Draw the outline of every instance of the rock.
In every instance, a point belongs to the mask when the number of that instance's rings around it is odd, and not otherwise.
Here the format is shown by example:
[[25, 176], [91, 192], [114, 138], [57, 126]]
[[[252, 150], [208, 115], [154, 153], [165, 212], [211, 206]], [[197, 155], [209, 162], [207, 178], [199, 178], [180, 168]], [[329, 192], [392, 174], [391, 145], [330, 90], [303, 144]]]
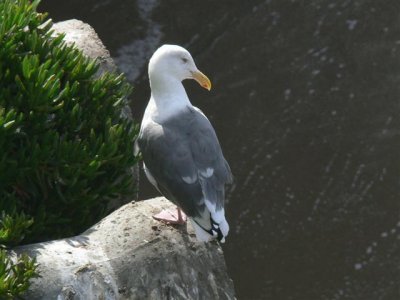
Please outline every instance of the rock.
[[117, 70], [116, 66], [110, 55], [109, 51], [107, 50], [95, 31], [90, 25], [83, 22], [79, 20], [73, 19], [70, 20], [54, 23], [52, 28], [54, 31], [54, 35], [58, 35], [64, 33], [65, 35], [64, 41], [69, 44], [73, 44], [83, 52], [87, 56], [93, 59], [97, 59], [100, 63], [101, 66], [99, 71], [99, 75], [107, 71], [110, 72], [116, 72]]
[[30, 288], [24, 297], [28, 299], [170, 299], [235, 299], [232, 280], [228, 276], [222, 250], [217, 242], [203, 243], [197, 242], [191, 226], [168, 226], [153, 219], [152, 215], [163, 208], [173, 208], [172, 204], [164, 198], [160, 197], [144, 201], [129, 203], [109, 215], [81, 235], [65, 239], [23, 246], [13, 249], [10, 253], [14, 258], [16, 254], [26, 253], [32, 257], [36, 257], [41, 277], [32, 280]]
[[[51, 29], [54, 31], [53, 35], [65, 34], [64, 41], [68, 44], [73, 44], [87, 56], [98, 61], [100, 63], [100, 67], [96, 75], [96, 76], [100, 76], [105, 72], [117, 72], [117, 68], [109, 52], [104, 45], [93, 28], [88, 24], [75, 19], [54, 23]], [[136, 191], [136, 194], [126, 199], [116, 199], [110, 202], [109, 208], [114, 209], [121, 206], [123, 204], [132, 199], [138, 200], [138, 194]], [[132, 120], [132, 113], [129, 104], [129, 99], [126, 99], [125, 103], [126, 103], [121, 113], [122, 117]], [[138, 191], [139, 181], [139, 167], [134, 167], [131, 171], [133, 176], [135, 179], [135, 184]]]

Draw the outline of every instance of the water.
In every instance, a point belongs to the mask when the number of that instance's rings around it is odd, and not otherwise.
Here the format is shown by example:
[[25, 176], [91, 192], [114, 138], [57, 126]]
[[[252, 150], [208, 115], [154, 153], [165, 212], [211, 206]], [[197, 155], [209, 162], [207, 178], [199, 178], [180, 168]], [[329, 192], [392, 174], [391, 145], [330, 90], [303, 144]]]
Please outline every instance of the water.
[[[235, 177], [235, 182], [227, 191], [227, 214], [232, 230], [224, 249], [226, 260], [239, 299], [400, 299], [400, 117], [400, 27], [398, 16], [400, 2], [392, 0], [384, 1], [273, 0], [267, 1], [202, 1], [186, 0], [138, 2], [124, 0], [114, 1], [69, 1], [62, 4], [47, 0], [41, 5], [56, 20], [79, 18], [92, 25], [135, 86], [133, 105], [136, 119], [140, 120], [149, 96], [145, 62], [161, 43], [177, 43], [190, 50], [198, 66], [214, 83], [210, 94], [191, 82], [184, 83], [193, 102], [207, 114], [214, 125]], [[157, 193], [142, 180], [141, 198], [153, 196]]]

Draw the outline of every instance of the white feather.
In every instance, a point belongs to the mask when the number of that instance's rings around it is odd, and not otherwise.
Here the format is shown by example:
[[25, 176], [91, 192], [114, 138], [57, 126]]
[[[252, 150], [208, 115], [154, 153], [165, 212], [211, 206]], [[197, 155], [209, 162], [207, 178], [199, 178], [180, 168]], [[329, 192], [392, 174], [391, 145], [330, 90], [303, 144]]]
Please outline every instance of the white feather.
[[205, 170], [200, 171], [200, 173], [203, 177], [208, 178], [212, 176], [214, 172], [214, 169], [212, 168], [208, 168], [204, 171]]
[[202, 242], [206, 242], [210, 241], [213, 236], [212, 236], [207, 232], [202, 229], [197, 223], [190, 218], [189, 218], [194, 229], [196, 234], [196, 238], [200, 241]]
[[191, 177], [192, 176], [185, 176], [181, 178], [186, 182], [186, 183], [191, 184], [195, 183], [197, 179], [196, 173], [195, 175]]
[[210, 212], [211, 214], [215, 213], [216, 207], [216, 205], [208, 200], [206, 199], [204, 200], [207, 208]]
[[155, 179], [152, 175], [148, 168], [146, 166], [144, 162], [143, 165], [146, 176], [152, 185], [156, 187], [158, 190], [158, 186], [157, 183]]
[[[226, 220], [224, 216], [222, 222], [219, 223], [219, 225], [221, 232], [225, 238], [228, 235], [229, 231], [229, 225]], [[222, 240], [221, 242], [223, 242]]]
[[210, 211], [212, 219], [217, 223], [224, 237], [228, 235], [229, 229], [229, 225], [226, 220], [224, 208], [216, 209], [216, 205], [208, 200], [205, 200], [206, 208]]

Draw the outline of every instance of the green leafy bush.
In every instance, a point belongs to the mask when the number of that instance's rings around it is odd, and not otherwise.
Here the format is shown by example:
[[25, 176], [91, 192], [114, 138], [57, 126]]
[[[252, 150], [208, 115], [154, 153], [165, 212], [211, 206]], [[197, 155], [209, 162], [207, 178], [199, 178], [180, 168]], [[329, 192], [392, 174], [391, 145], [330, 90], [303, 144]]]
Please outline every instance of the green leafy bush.
[[111, 198], [117, 198], [133, 194], [134, 188], [130, 169], [137, 161], [133, 154], [133, 145], [138, 129], [132, 122], [121, 117], [121, 112], [131, 88], [121, 76], [107, 73], [98, 78], [94, 76], [98, 68], [97, 63], [83, 56], [80, 51], [64, 44], [62, 36], [52, 38], [51, 25], [44, 23], [45, 16], [36, 12], [38, 1], [30, 2], [26, 0], [2, 0], [0, 4], [0, 210], [0, 243], [9, 246], [22, 242], [31, 242], [63, 237], [79, 233], [93, 224], [107, 213], [107, 206]]
[[15, 264], [7, 255], [6, 251], [0, 249], [0, 299], [15, 299], [26, 290], [29, 286], [29, 279], [39, 276], [36, 271], [37, 265], [34, 260], [25, 255], [22, 255], [16, 258]]
[[24, 238], [28, 228], [33, 224], [33, 219], [28, 217], [22, 212], [19, 214], [9, 215], [2, 211], [0, 218], [0, 246], [4, 246], [6, 245], [13, 246], [19, 244]]

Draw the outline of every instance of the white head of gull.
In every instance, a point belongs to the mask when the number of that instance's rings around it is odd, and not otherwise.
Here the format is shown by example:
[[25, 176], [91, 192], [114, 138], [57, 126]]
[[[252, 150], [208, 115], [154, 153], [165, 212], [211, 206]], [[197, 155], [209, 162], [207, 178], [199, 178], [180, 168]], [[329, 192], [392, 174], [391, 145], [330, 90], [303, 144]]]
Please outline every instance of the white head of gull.
[[169, 200], [179, 207], [176, 211], [161, 212], [153, 218], [170, 223], [182, 223], [187, 215], [191, 221], [199, 241], [207, 241], [215, 237], [223, 243], [229, 231], [229, 226], [226, 220], [224, 211], [225, 185], [232, 182], [232, 175], [228, 164], [223, 156], [221, 148], [214, 130], [210, 122], [200, 110], [192, 105], [182, 84], [184, 79], [194, 79], [207, 90], [211, 90], [211, 82], [203, 73], [198, 70], [190, 53], [184, 48], [174, 45], [164, 45], [155, 51], [149, 63], [149, 76], [151, 91], [151, 96], [143, 118], [138, 140], [138, 145], [143, 157], [145, 173], [151, 183]]

